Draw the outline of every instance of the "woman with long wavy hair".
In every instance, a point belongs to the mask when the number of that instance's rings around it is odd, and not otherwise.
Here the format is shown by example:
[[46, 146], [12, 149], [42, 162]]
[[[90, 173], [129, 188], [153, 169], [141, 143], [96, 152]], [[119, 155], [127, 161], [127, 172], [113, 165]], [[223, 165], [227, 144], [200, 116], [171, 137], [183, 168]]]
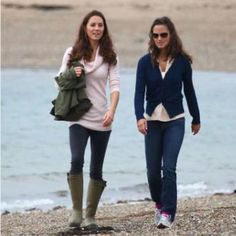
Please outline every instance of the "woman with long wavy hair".
[[[181, 40], [172, 21], [167, 17], [162, 17], [154, 20], [149, 33], [149, 52], [139, 60], [137, 69], [136, 78], [135, 98], [134, 98], [137, 123], [138, 130], [145, 135], [145, 148], [147, 175], [151, 197], [155, 204], [155, 211], [154, 220], [158, 228], [170, 228], [175, 218], [177, 203], [177, 195], [176, 170], [177, 160], [184, 136], [185, 128], [185, 115], [182, 102], [182, 87], [184, 87], [184, 92], [192, 120], [191, 129], [194, 135], [198, 133], [200, 129], [200, 115], [196, 96], [192, 81], [192, 71], [191, 67], [192, 59], [183, 48]], [[146, 98], [146, 108], [144, 111], [144, 98]]]
[[[73, 73], [75, 73], [78, 80], [80, 80], [83, 73], [85, 72], [86, 87], [85, 91], [88, 98], [92, 104], [91, 108], [77, 121], [70, 122], [69, 131], [71, 155], [71, 167], [68, 176], [68, 180], [71, 196], [73, 208], [72, 213], [69, 219], [69, 225], [72, 227], [80, 227], [83, 219], [82, 209], [83, 201], [83, 174], [84, 154], [88, 139], [90, 139], [91, 154], [90, 167], [90, 178], [88, 187], [84, 227], [97, 228], [95, 217], [98, 204], [106, 183], [103, 179], [102, 171], [105, 154], [111, 131], [111, 127], [114, 117], [119, 98], [119, 70], [118, 59], [113, 47], [104, 15], [97, 10], [93, 10], [85, 16], [80, 26], [77, 38], [73, 47], [66, 49], [58, 75], [66, 75], [69, 69], [73, 68]], [[109, 84], [110, 94], [110, 102], [107, 101], [106, 92], [107, 83]], [[82, 66], [74, 64], [74, 62], [80, 62]]]

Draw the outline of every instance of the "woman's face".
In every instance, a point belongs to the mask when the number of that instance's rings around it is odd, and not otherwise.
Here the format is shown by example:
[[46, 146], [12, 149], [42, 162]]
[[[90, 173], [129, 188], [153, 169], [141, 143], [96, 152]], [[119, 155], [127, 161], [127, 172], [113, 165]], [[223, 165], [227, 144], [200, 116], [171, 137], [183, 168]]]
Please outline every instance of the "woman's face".
[[152, 32], [152, 37], [156, 46], [157, 47], [161, 50], [166, 48], [169, 44], [170, 40], [170, 33], [168, 29], [165, 25], [155, 25]]
[[104, 31], [104, 23], [102, 18], [98, 16], [92, 16], [89, 20], [86, 26], [86, 32], [90, 41], [98, 41], [102, 38]]

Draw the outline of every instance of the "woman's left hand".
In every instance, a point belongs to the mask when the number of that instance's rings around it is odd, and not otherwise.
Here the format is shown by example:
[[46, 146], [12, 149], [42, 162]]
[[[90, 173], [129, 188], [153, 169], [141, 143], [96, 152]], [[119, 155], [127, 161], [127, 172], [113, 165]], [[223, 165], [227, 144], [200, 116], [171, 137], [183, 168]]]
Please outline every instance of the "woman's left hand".
[[74, 67], [74, 71], [75, 71], [77, 77], [79, 78], [81, 75], [84, 69], [84, 68], [80, 66], [78, 67]]
[[103, 126], [106, 127], [110, 126], [113, 121], [114, 116], [114, 112], [113, 112], [110, 110], [108, 110], [105, 114], [103, 118]]
[[199, 124], [192, 124], [191, 128], [192, 130], [193, 135], [196, 135], [199, 131], [201, 127], [201, 125]]

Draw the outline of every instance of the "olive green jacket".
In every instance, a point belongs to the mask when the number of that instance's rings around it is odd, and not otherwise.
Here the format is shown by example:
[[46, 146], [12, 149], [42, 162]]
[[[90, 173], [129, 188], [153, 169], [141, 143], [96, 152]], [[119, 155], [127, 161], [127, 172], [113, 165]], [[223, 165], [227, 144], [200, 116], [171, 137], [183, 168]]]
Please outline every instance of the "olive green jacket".
[[78, 66], [83, 67], [82, 63], [76, 62], [72, 62], [72, 66], [55, 78], [56, 81], [59, 87], [59, 92], [57, 98], [52, 101], [53, 107], [50, 112], [51, 115], [55, 116], [55, 120], [73, 121], [77, 121], [91, 108], [92, 104], [88, 98], [85, 91], [86, 85], [85, 72], [84, 74], [84, 70], [78, 79], [74, 70], [74, 67]]

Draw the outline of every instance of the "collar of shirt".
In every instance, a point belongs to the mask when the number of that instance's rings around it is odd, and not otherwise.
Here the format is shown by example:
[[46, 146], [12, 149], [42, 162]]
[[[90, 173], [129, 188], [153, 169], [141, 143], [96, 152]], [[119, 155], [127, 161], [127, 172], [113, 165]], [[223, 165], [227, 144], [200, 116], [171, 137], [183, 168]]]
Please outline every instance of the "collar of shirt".
[[163, 80], [165, 76], [165, 75], [173, 63], [174, 61], [174, 59], [172, 59], [169, 57], [167, 61], [167, 62], [166, 66], [165, 71], [162, 71], [159, 65], [159, 69], [161, 73], [162, 77]]

